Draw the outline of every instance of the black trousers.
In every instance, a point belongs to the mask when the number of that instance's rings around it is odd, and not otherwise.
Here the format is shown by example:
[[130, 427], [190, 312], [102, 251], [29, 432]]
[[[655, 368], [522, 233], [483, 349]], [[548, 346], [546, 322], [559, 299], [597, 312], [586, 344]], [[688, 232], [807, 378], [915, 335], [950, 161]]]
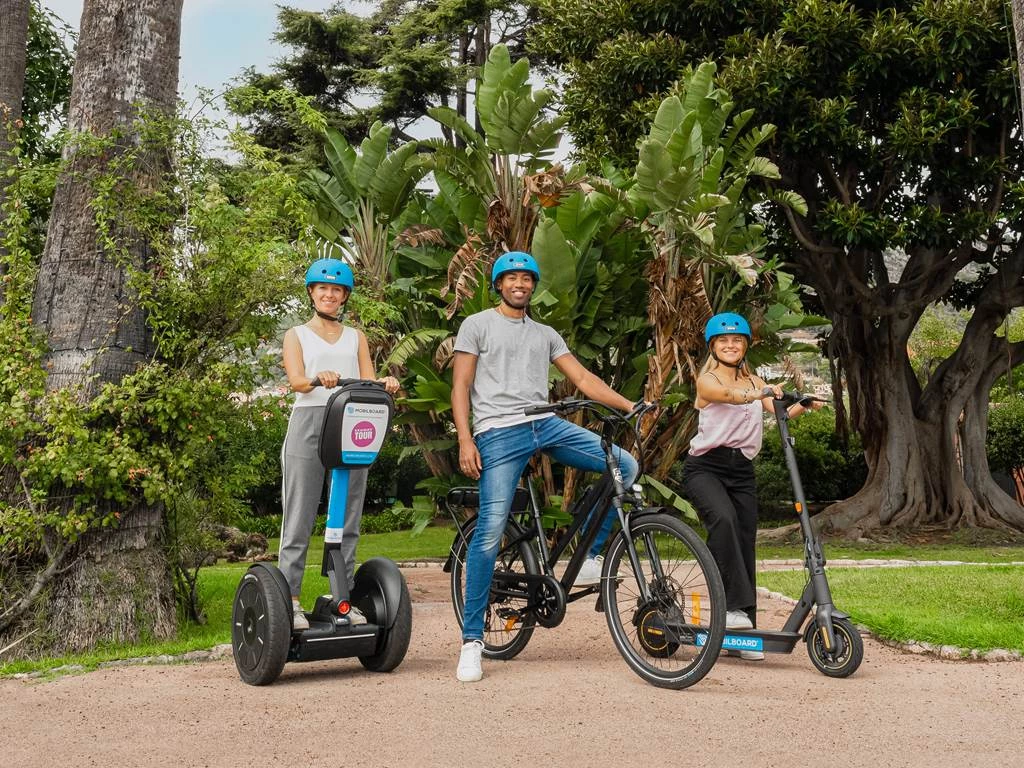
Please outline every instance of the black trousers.
[[707, 544], [718, 565], [725, 588], [727, 610], [746, 612], [756, 627], [756, 572], [755, 549], [758, 514], [753, 464], [738, 449], [719, 447], [699, 456], [687, 456], [684, 464], [683, 488], [708, 533]]

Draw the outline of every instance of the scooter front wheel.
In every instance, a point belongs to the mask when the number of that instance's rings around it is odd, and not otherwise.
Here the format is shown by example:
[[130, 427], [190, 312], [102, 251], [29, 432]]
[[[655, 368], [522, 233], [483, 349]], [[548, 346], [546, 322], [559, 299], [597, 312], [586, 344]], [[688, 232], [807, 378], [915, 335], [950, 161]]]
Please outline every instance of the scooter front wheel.
[[245, 574], [236, 591], [232, 614], [232, 647], [234, 660], [240, 677], [245, 683], [258, 686], [271, 683], [280, 675], [288, 656], [291, 628], [289, 611], [290, 607], [271, 573], [265, 569], [257, 567], [251, 569]]
[[805, 634], [805, 639], [809, 656], [815, 667], [824, 674], [831, 677], [844, 678], [853, 674], [861, 664], [864, 652], [862, 638], [854, 625], [847, 619], [833, 618], [832, 623], [837, 647], [830, 652], [825, 647], [825, 643], [816, 620], [810, 623]]

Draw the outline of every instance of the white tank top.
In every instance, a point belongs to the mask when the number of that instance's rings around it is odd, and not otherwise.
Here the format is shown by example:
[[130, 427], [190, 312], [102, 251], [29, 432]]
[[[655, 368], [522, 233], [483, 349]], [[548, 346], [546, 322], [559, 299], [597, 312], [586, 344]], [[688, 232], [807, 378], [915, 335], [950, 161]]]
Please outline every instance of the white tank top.
[[[360, 378], [358, 359], [358, 332], [353, 328], [344, 325], [340, 337], [333, 343], [326, 341], [306, 325], [299, 325], [294, 327], [301, 346], [305, 375], [312, 379], [319, 371], [330, 370], [337, 371], [341, 378]], [[333, 391], [322, 387], [316, 387], [308, 393], [296, 393], [294, 407], [325, 406]]]

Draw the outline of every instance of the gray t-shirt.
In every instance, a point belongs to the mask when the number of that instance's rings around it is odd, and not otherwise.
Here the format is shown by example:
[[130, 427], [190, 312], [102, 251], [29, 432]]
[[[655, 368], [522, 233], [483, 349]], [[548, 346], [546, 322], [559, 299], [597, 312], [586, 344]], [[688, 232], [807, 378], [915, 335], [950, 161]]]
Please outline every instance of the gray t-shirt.
[[570, 353], [565, 341], [552, 327], [535, 322], [529, 316], [522, 319], [507, 318], [493, 308], [472, 315], [464, 320], [457, 335], [454, 350], [477, 356], [475, 376], [470, 392], [474, 436], [489, 429], [527, 422], [539, 417], [523, 415], [527, 406], [547, 404], [548, 400], [548, 375], [550, 364], [557, 358]]

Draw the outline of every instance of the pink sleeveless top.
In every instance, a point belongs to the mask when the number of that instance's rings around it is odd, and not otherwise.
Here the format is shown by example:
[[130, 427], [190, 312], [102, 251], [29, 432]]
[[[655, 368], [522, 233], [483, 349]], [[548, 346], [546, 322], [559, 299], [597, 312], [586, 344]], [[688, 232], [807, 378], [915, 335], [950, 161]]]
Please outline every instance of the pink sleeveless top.
[[699, 456], [719, 447], [738, 448], [746, 458], [752, 460], [761, 449], [763, 433], [763, 406], [759, 400], [748, 404], [709, 403], [699, 410], [698, 430], [689, 447], [689, 455]]

